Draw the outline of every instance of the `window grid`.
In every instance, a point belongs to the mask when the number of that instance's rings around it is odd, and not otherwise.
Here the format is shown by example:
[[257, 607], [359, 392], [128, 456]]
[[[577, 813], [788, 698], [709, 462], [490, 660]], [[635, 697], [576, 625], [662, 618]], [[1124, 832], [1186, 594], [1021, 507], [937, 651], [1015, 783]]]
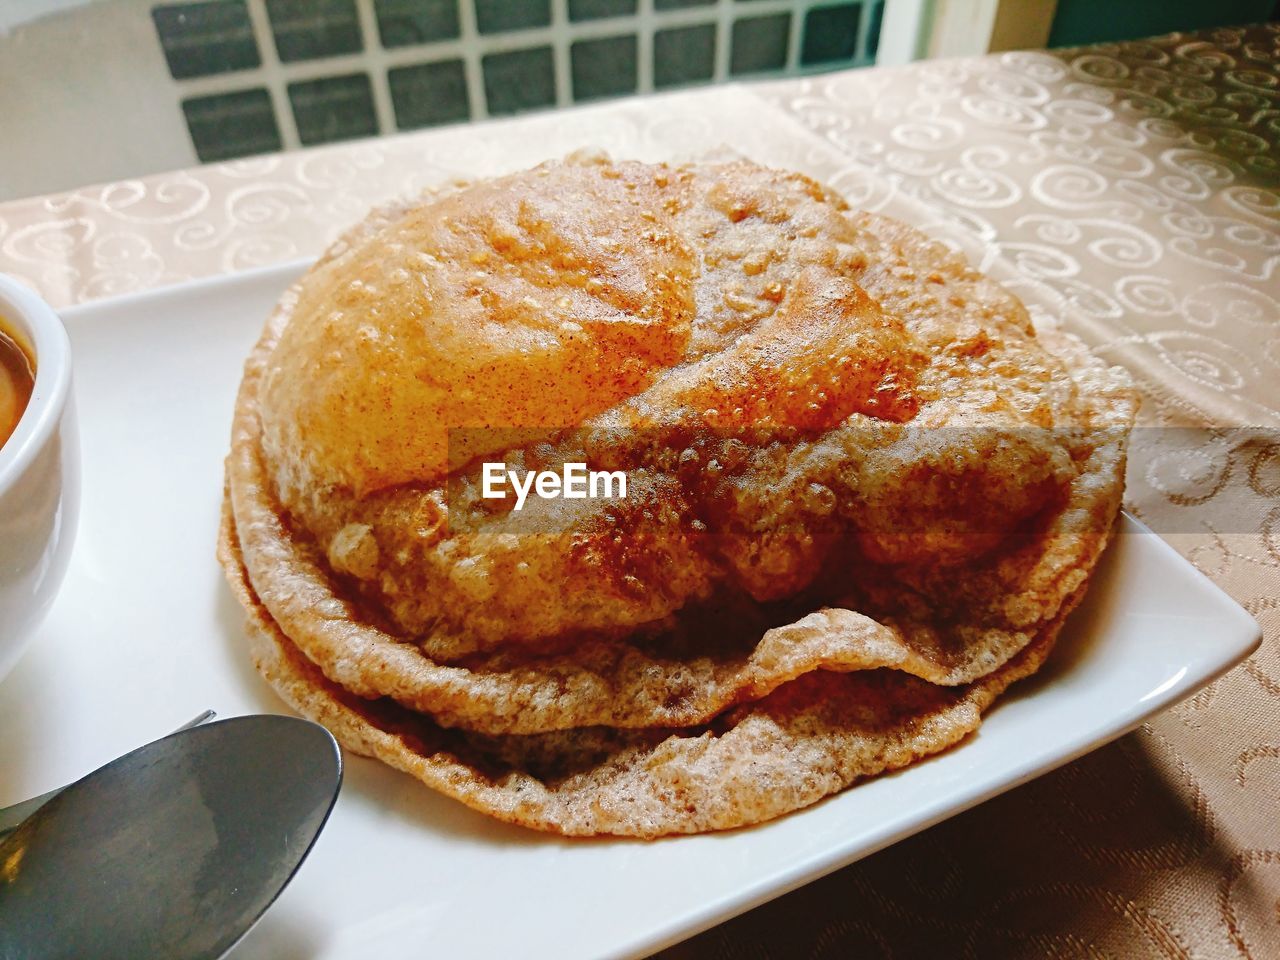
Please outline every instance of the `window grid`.
[[[436, 114], [449, 118], [464, 116], [474, 120], [510, 113], [510, 97], [492, 105], [486, 95], [485, 62], [505, 60], [497, 55], [531, 51], [550, 51], [548, 74], [533, 79], [546, 82], [555, 95], [541, 106], [561, 107], [619, 95], [617, 90], [583, 89], [579, 69], [579, 89], [574, 90], [573, 48], [591, 49], [590, 41], [633, 39], [636, 52], [634, 92], [669, 91], [677, 86], [773, 76], [794, 76], [874, 63], [875, 51], [868, 47], [885, 0], [713, 0], [709, 3], [680, 5], [660, 0], [636, 0], [633, 12], [626, 12], [628, 4], [594, 4], [595, 9], [617, 9], [625, 12], [579, 20], [570, 19], [571, 8], [580, 12], [587, 6], [579, 0], [549, 0], [549, 24], [481, 34], [474, 0], [457, 0], [457, 36], [406, 44], [402, 32], [389, 47], [382, 44], [376, 0], [352, 0], [361, 41], [359, 50], [281, 61], [268, 7], [279, 0], [224, 0], [245, 7], [259, 51], [259, 65], [227, 72], [174, 79], [180, 101], [265, 90], [275, 111], [282, 146], [288, 150], [302, 145], [288, 90], [293, 86], [356, 74], [367, 74], [374, 122], [366, 126], [382, 135], [416, 127], [415, 118], [434, 114], [407, 110], [398, 123], [388, 73], [408, 68], [445, 62], [462, 65], [463, 87], [450, 83], [448, 93], [459, 100]], [[806, 21], [811, 10], [853, 7], [852, 56], [824, 63], [804, 64]], [[672, 74], [654, 70], [655, 34], [696, 27], [715, 31], [711, 62]], [[766, 41], [771, 49], [755, 53], [733, 50], [734, 35]], [[160, 11], [200, 4], [202, 0], [179, 0], [154, 7]], [[786, 31], [783, 39], [747, 21], [766, 21]], [[760, 72], [734, 73], [733, 65], [766, 65]], [[541, 71], [549, 61], [545, 53], [526, 59]], [[503, 0], [484, 0], [489, 15]], [[360, 124], [333, 124], [334, 129], [357, 129]], [[345, 0], [329, 0], [326, 6], [340, 7]], [[156, 39], [173, 46], [173, 37]]]

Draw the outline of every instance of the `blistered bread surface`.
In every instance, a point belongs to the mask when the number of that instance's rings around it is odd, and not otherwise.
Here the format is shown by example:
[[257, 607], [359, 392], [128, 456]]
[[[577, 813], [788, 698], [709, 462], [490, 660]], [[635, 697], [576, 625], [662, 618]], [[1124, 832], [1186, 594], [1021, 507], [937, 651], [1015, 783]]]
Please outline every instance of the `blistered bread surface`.
[[[809, 177], [743, 162], [675, 166], [577, 158], [379, 208], [352, 229], [281, 298], [247, 364], [234, 419], [220, 557], [251, 623], [259, 669], [288, 702], [331, 727], [342, 740], [495, 817], [561, 833], [651, 836], [756, 823], [959, 741], [1003, 687], [1039, 667], [1095, 568], [1122, 498], [1126, 448], [1137, 400], [1127, 377], [1053, 325], [1037, 329], [1015, 296], [912, 227], [849, 207]], [[495, 501], [481, 495], [484, 461], [524, 471], [579, 463], [628, 475], [626, 499]]]

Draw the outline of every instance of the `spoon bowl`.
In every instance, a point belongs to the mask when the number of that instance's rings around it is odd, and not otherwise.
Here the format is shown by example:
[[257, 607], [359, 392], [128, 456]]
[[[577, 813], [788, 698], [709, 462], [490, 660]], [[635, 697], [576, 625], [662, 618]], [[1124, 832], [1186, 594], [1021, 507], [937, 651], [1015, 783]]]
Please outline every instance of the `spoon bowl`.
[[325, 728], [298, 718], [265, 715], [233, 718], [180, 731], [123, 756], [66, 788], [0, 843], [0, 956], [13, 960], [96, 957], [105, 960], [165, 957], [174, 960], [213, 960], [224, 955], [261, 917], [301, 865], [332, 810], [341, 783], [342, 765], [338, 746]]

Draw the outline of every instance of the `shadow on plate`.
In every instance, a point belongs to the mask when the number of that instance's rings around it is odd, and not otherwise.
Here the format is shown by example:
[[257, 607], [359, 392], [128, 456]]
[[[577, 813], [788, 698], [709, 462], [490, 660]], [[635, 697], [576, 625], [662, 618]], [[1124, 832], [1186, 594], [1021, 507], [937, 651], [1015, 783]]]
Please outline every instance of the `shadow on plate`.
[[1095, 640], [1106, 633], [1105, 625], [1117, 616], [1114, 591], [1110, 589], [1118, 577], [1126, 537], [1145, 534], [1117, 533], [1090, 577], [1088, 592], [1078, 608], [1070, 614], [1045, 664], [1035, 674], [1016, 683], [991, 706], [991, 712], [999, 709], [1002, 703], [1013, 702], [1033, 696], [1075, 670], [1095, 652]]

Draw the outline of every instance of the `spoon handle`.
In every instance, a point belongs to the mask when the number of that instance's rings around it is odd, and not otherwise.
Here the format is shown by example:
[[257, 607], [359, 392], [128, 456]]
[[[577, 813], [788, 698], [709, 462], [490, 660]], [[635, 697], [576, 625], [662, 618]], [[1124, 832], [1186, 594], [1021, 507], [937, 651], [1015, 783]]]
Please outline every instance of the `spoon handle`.
[[[24, 801], [0, 809], [0, 840], [2, 840], [15, 830], [23, 822], [45, 804], [67, 788], [63, 786]], [[174, 730], [170, 735], [201, 725], [216, 716], [215, 711], [205, 710], [196, 717]]]

